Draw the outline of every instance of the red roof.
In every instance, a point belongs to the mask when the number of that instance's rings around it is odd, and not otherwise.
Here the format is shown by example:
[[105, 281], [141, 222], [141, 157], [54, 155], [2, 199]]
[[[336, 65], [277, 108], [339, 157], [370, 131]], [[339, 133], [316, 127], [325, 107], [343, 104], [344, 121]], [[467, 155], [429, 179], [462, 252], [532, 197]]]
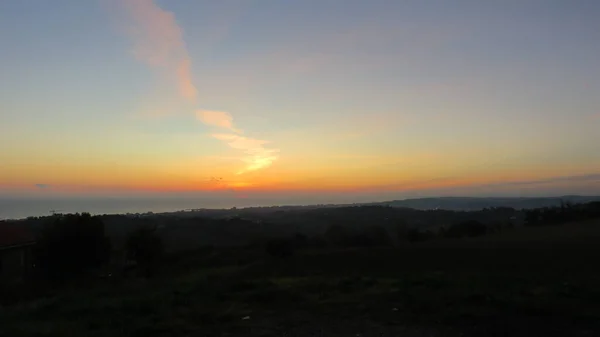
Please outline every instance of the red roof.
[[29, 230], [23, 226], [5, 223], [0, 222], [0, 248], [4, 248], [10, 246], [15, 246], [34, 242], [35, 238]]

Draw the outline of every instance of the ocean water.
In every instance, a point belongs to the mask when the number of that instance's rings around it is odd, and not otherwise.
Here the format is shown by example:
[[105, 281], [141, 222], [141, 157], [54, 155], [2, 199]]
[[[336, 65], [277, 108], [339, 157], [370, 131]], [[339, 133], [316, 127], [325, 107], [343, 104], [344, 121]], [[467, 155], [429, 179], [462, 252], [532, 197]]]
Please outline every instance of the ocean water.
[[301, 205], [334, 204], [347, 204], [361, 202], [368, 202], [392, 200], [403, 196], [393, 193], [363, 193], [359, 194], [336, 192], [303, 192], [293, 193], [285, 192], [245, 193], [211, 192], [207, 193], [165, 195], [155, 194], [133, 196], [103, 197], [22, 197], [0, 196], [0, 219], [20, 219], [32, 216], [45, 216], [50, 215], [54, 212], [61, 213], [76, 213], [87, 212], [93, 214], [112, 214], [143, 213], [152, 212], [157, 213], [196, 209], [227, 209], [232, 208]]
[[223, 208], [257, 206], [268, 205], [268, 200], [246, 200], [226, 199], [168, 198], [152, 199], [148, 198], [88, 199], [62, 199], [0, 199], [0, 219], [19, 219], [31, 216], [43, 216], [50, 215], [54, 212], [65, 213], [88, 212], [92, 214], [116, 214], [153, 212], [155, 213], [204, 208]]
[[32, 216], [45, 216], [50, 215], [54, 212], [61, 213], [68, 213], [87, 212], [93, 214], [118, 214], [155, 212], [153, 213], [170, 212], [194, 209], [225, 209], [232, 208], [295, 205], [333, 204], [359, 202], [375, 201], [373, 196], [360, 197], [345, 195], [248, 195], [234, 197], [220, 196], [182, 197], [135, 197], [127, 198], [123, 197], [115, 198], [48, 198], [44, 199], [24, 198], [0, 198], [0, 219], [20, 219]]

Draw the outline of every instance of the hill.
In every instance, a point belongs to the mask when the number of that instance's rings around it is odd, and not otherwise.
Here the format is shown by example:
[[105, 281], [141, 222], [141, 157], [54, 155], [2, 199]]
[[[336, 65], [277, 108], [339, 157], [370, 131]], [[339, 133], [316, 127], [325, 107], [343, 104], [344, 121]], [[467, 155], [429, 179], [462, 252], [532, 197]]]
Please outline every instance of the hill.
[[473, 197], [446, 197], [424, 198], [398, 200], [376, 203], [368, 203], [372, 205], [388, 205], [394, 207], [403, 207], [423, 210], [438, 209], [464, 211], [480, 210], [486, 208], [508, 207], [518, 209], [527, 209], [559, 206], [561, 202], [575, 204], [596, 201], [600, 201], [600, 196], [561, 196], [559, 197], [488, 197], [483, 198]]

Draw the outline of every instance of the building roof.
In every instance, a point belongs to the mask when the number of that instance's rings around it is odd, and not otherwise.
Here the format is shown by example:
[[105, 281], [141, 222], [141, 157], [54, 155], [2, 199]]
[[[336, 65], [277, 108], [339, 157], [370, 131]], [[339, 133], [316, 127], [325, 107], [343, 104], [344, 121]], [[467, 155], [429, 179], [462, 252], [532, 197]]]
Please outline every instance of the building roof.
[[23, 226], [12, 224], [0, 222], [0, 249], [8, 248], [11, 247], [31, 244], [35, 242], [35, 238], [29, 230]]

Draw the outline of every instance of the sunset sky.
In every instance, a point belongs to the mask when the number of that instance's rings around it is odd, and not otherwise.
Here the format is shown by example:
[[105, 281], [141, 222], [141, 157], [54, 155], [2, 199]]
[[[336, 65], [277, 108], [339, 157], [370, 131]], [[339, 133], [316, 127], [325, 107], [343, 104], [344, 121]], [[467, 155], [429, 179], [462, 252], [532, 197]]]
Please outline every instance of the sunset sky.
[[0, 196], [115, 195], [234, 191], [242, 196], [247, 193], [377, 195], [396, 197], [420, 195], [517, 195], [600, 194], [600, 0], [396, 0], [238, 0], [52, 0], [0, 0]]

